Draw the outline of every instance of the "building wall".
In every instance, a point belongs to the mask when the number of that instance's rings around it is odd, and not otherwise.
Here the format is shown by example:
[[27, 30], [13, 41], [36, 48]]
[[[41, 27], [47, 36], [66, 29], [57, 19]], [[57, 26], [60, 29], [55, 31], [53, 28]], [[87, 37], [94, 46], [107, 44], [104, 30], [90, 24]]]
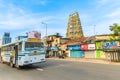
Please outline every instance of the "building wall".
[[107, 39], [105, 40], [110, 40], [111, 37], [110, 36], [106, 36], [102, 35], [104, 36], [96, 36], [96, 40], [102, 40]]
[[85, 57], [86, 58], [95, 58], [96, 57], [95, 52], [96, 51], [84, 51]]
[[52, 42], [52, 46], [57, 46], [55, 45], [60, 46], [60, 38], [54, 38], [54, 41]]
[[118, 35], [117, 37], [116, 35], [114, 38], [110, 35], [109, 34], [107, 35], [99, 35], [95, 36], [95, 39], [98, 40], [108, 40], [115, 39], [119, 39]]
[[117, 51], [112, 51], [106, 52], [106, 60], [111, 61], [120, 61], [120, 51], [119, 50]]
[[96, 58], [99, 59], [106, 59], [106, 53], [102, 50], [96, 50]]

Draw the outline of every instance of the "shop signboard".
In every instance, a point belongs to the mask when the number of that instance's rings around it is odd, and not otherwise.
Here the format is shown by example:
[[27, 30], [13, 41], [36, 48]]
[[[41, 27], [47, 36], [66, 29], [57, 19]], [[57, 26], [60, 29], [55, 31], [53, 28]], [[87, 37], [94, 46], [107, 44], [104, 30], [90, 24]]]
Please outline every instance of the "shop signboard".
[[28, 38], [41, 38], [41, 33], [37, 31], [31, 31], [27, 33]]
[[96, 42], [96, 49], [116, 49], [120, 48], [120, 41], [98, 41], [100, 42]]
[[81, 50], [88, 50], [88, 44], [81, 44]]
[[71, 50], [80, 50], [80, 45], [72, 45], [68, 46], [68, 49]]
[[95, 44], [88, 44], [88, 50], [95, 50]]

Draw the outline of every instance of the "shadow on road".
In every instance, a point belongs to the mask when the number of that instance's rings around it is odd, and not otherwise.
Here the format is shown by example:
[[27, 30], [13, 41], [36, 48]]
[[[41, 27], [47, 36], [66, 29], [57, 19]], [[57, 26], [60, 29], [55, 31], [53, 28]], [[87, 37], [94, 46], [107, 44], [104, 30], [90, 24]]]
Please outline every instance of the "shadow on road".
[[42, 69], [46, 67], [47, 65], [46, 64], [48, 63], [44, 62], [46, 63], [35, 64], [31, 65], [23, 66], [17, 69], [20, 70], [33, 70], [38, 68], [42, 68]]

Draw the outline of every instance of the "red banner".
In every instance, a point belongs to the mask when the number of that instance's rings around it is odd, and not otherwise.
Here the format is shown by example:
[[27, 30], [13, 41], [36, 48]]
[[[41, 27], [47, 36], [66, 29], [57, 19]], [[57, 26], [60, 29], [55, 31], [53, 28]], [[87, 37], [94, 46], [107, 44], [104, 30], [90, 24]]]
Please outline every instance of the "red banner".
[[82, 44], [81, 46], [81, 50], [88, 50], [88, 44]]

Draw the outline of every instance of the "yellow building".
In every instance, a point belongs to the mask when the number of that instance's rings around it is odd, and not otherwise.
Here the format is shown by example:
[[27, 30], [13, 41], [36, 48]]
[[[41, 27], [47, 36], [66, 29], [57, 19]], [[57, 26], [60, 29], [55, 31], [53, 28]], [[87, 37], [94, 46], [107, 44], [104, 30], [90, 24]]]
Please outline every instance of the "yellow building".
[[49, 35], [48, 37], [47, 35], [46, 41], [48, 46], [47, 47], [47, 54], [50, 54], [52, 56], [57, 56], [62, 53], [62, 50], [61, 45], [66, 43], [66, 41], [70, 40], [67, 38], [62, 38], [62, 36], [56, 35]]

